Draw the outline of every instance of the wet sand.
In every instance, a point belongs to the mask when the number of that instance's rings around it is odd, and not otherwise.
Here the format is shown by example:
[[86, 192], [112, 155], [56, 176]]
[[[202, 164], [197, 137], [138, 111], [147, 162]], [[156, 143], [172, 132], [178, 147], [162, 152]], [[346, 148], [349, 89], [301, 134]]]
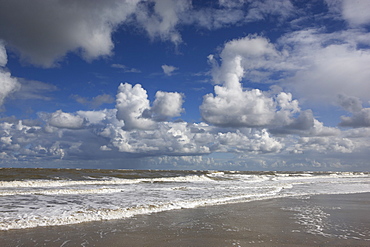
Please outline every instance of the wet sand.
[[206, 247], [223, 246], [370, 246], [370, 192], [361, 194], [341, 195], [323, 195], [307, 197], [284, 198], [233, 204], [177, 210], [133, 217], [128, 219], [86, 223], [66, 226], [44, 227], [18, 230], [0, 231], [0, 240], [1, 246], [130, 246], [198, 246]]

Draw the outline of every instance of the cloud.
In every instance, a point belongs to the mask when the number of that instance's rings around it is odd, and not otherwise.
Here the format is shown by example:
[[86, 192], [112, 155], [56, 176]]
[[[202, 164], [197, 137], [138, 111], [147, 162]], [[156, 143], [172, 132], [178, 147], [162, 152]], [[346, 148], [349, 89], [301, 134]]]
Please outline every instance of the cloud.
[[358, 0], [354, 1], [348, 0], [344, 0], [342, 4], [342, 15], [344, 19], [348, 21], [351, 25], [360, 25], [369, 24], [370, 22], [370, 17], [368, 13], [369, 13], [370, 9], [370, 5], [369, 1], [365, 0]]
[[365, 0], [326, 0], [326, 2], [332, 12], [336, 13], [340, 13], [342, 18], [348, 22], [351, 26], [360, 26], [365, 25], [370, 23], [370, 18], [368, 14], [370, 10], [370, 5], [369, 1]]
[[236, 132], [227, 132], [225, 133], [219, 132], [216, 137], [216, 147], [215, 151], [231, 152], [238, 153], [248, 154], [249, 153], [279, 153], [284, 146], [285, 145], [274, 138], [270, 136], [266, 129], [258, 130], [253, 130], [243, 129], [241, 130], [236, 130]]
[[27, 80], [22, 78], [18, 78], [12, 77], [10, 72], [8, 72], [6, 68], [1, 68], [6, 66], [7, 62], [7, 56], [5, 46], [0, 42], [0, 107], [4, 102], [5, 98], [9, 97], [14, 99], [23, 100], [36, 99], [45, 100], [49, 100], [52, 98], [44, 94], [58, 90], [57, 87], [47, 83], [37, 81]]
[[[175, 0], [157, 0], [148, 3], [144, 2], [138, 5], [136, 16], [137, 21], [142, 25], [152, 39], [156, 38], [160, 38], [162, 40], [169, 40], [174, 43], [178, 44], [182, 42], [181, 36], [176, 28], [180, 21], [179, 17], [182, 13], [187, 11], [191, 6], [191, 1]], [[153, 4], [154, 2], [154, 6], [152, 9]]]
[[194, 23], [202, 27], [209, 29], [216, 29], [226, 27], [233, 24], [242, 23], [255, 22], [268, 19], [272, 19], [275, 21], [282, 21], [295, 14], [295, 8], [289, 0], [279, 1], [268, 0], [258, 1], [248, 0], [244, 1], [234, 0], [220, 0], [217, 7], [209, 7], [197, 8], [197, 6], [181, 15], [182, 17], [182, 21], [187, 24], [192, 24]]
[[345, 110], [353, 114], [350, 117], [346, 116], [341, 116], [341, 121], [338, 126], [346, 127], [361, 128], [366, 127], [370, 127], [370, 108], [363, 108], [362, 103], [360, 99], [356, 97], [343, 95], [338, 95], [338, 102], [341, 107]]
[[66, 113], [60, 110], [50, 114], [44, 113], [40, 113], [40, 115], [50, 126], [58, 128], [77, 129], [82, 127], [84, 122], [83, 118], [77, 115], [69, 114], [71, 113]]
[[201, 8], [197, 9], [197, 8], [193, 9], [187, 13], [182, 16], [182, 23], [190, 25], [195, 24], [199, 26], [210, 30], [214, 29], [218, 29], [230, 25], [235, 24], [244, 20], [245, 12], [241, 9], [232, 9], [227, 7], [225, 8]]
[[287, 125], [278, 126], [274, 126], [268, 130], [273, 134], [278, 135], [287, 135], [291, 134], [301, 136], [311, 137], [332, 136], [339, 136], [340, 130], [334, 127], [327, 127], [321, 122], [314, 118], [312, 110], [307, 110], [300, 112], [299, 116], [291, 121], [291, 123]]
[[294, 32], [284, 37], [280, 41], [281, 43], [293, 47], [290, 60], [300, 65], [301, 69], [297, 69], [294, 75], [286, 80], [286, 86], [295, 92], [300, 96], [307, 99], [324, 103], [334, 103], [337, 99], [337, 95], [344, 94], [364, 99], [368, 98], [366, 91], [370, 90], [370, 86], [366, 79], [370, 77], [370, 72], [367, 66], [370, 62], [370, 54], [369, 50], [357, 48], [364, 42], [360, 39], [352, 38], [351, 36], [361, 36], [362, 32], [349, 31], [328, 34], [320, 32], [317, 30], [306, 30]]
[[155, 96], [155, 101], [154, 99], [153, 105], [150, 111], [153, 115], [153, 119], [157, 121], [164, 121], [169, 119], [173, 117], [180, 116], [184, 109], [182, 108], [183, 100], [183, 95], [179, 93], [175, 92], [166, 92], [158, 91]]
[[[179, 29], [185, 25], [197, 25], [210, 29], [220, 28], [239, 22], [259, 21], [271, 16], [281, 19], [286, 19], [294, 13], [294, 7], [288, 0], [280, 1], [265, 0], [261, 1], [220, 1], [218, 5], [203, 6], [199, 8], [189, 0], [152, 0], [148, 1], [134, 0], [124, 0], [90, 1], [87, 5], [85, 1], [79, 2], [70, 1], [62, 2], [55, 0], [46, 1], [38, 0], [30, 2], [26, 0], [19, 1], [6, 1], [0, 3], [0, 39], [4, 40], [8, 46], [17, 51], [22, 60], [41, 67], [54, 67], [63, 59], [65, 55], [71, 52], [79, 54], [87, 61], [91, 61], [100, 57], [112, 55], [114, 46], [112, 39], [112, 34], [121, 24], [132, 25], [145, 31], [152, 40], [170, 41], [177, 46], [183, 42]], [[138, 72], [132, 69], [126, 72]]]
[[298, 67], [293, 63], [287, 61], [289, 55], [286, 50], [280, 51], [277, 49], [276, 45], [272, 44], [267, 38], [256, 35], [249, 35], [243, 38], [231, 40], [225, 44], [223, 49], [220, 54], [221, 65], [218, 64], [215, 55], [209, 55], [209, 62], [213, 65], [212, 75], [215, 82], [219, 84], [226, 83], [234, 83], [234, 81], [244, 79], [248, 81], [263, 83], [270, 82], [272, 76], [277, 76], [277, 73], [282, 72], [295, 71]]
[[115, 100], [113, 97], [107, 94], [104, 94], [93, 97], [90, 101], [88, 98], [82, 97], [78, 95], [72, 95], [71, 97], [77, 101], [79, 103], [85, 105], [87, 105], [92, 108], [96, 108], [104, 104], [110, 104], [114, 102]]
[[[277, 95], [273, 98], [269, 97], [263, 92], [257, 89], [249, 90], [243, 90], [241, 86], [234, 88], [215, 86], [215, 95], [211, 94], [205, 95], [200, 110], [203, 118], [206, 122], [220, 126], [229, 127], [265, 127], [277, 125], [285, 125], [292, 122], [291, 118], [293, 114], [299, 111], [298, 103], [296, 100], [292, 100], [291, 95], [283, 92]], [[284, 102], [280, 102], [279, 99], [283, 97], [288, 99]]]
[[1, 67], [0, 69], [0, 106], [2, 106], [6, 97], [12, 93], [19, 89], [20, 86], [18, 81], [16, 78], [12, 77], [10, 73], [8, 72], [1, 71]]
[[123, 84], [121, 83], [118, 89], [118, 92], [116, 97], [117, 119], [123, 120], [125, 125], [124, 127], [126, 130], [137, 129], [148, 129], [152, 128], [154, 123], [151, 119], [145, 118], [143, 116], [143, 112], [150, 109], [150, 104], [146, 90], [143, 89], [139, 83], [134, 86], [127, 83]]
[[291, 1], [290, 0], [276, 1], [270, 0], [256, 1], [250, 0], [252, 1], [247, 1], [250, 3], [248, 12], [246, 16], [246, 20], [248, 21], [252, 21], [263, 20], [267, 18], [267, 15], [269, 18], [274, 17], [281, 21], [286, 19], [294, 14], [295, 9]]
[[351, 96], [347, 96], [343, 94], [339, 94], [338, 97], [338, 104], [345, 110], [351, 112], [356, 112], [361, 111], [362, 107], [362, 103], [360, 99], [356, 97]]
[[196, 2], [176, 0], [154, 0], [156, 1], [141, 2], [138, 6], [135, 16], [136, 20], [148, 34], [153, 39], [158, 38], [165, 41], [169, 40], [177, 45], [182, 42], [182, 38], [178, 30], [181, 25], [191, 25], [195, 24], [201, 27], [212, 29], [220, 28], [240, 22], [250, 22], [259, 21], [271, 16], [275, 17], [279, 20], [283, 20], [294, 14], [294, 8], [289, 0], [279, 1], [268, 0], [260, 1], [220, 1], [216, 4], [210, 4], [210, 6], [204, 6], [198, 7]]
[[138, 1], [120, 1], [116, 0], [102, 1], [90, 1], [87, 5], [85, 1], [80, 2], [68, 1], [61, 2], [56, 0], [46, 1], [38, 0], [30, 2], [25, 0], [20, 1], [5, 1], [0, 3], [0, 38], [4, 39], [9, 46], [14, 48], [19, 52], [22, 59], [39, 66], [46, 67], [51, 67], [68, 52], [79, 52], [85, 60], [90, 61], [101, 56], [111, 55], [114, 46], [111, 37], [112, 33], [118, 24], [126, 20], [134, 11]]
[[103, 109], [105, 110], [97, 111], [77, 111], [77, 115], [83, 118], [86, 125], [87, 126], [92, 125], [99, 126], [103, 126], [107, 124], [107, 123], [111, 123], [115, 122], [115, 125], [122, 127], [122, 124], [117, 120], [116, 122], [116, 114], [117, 110], [116, 109], [112, 109], [108, 110], [109, 109]]
[[[301, 111], [298, 100], [294, 99], [292, 93], [281, 92], [280, 88], [275, 86], [271, 87], [271, 91], [262, 91], [258, 89], [244, 89], [242, 86], [242, 80], [262, 81], [274, 77], [276, 72], [286, 72], [285, 75], [292, 76], [295, 72], [304, 69], [303, 63], [294, 64], [295, 57], [289, 59], [289, 51], [284, 49], [278, 49], [278, 45], [274, 45], [267, 39], [255, 35], [249, 36], [239, 39], [232, 40], [226, 43], [220, 54], [221, 65], [219, 64], [214, 55], [209, 55], [209, 60], [212, 67], [212, 73], [214, 81], [221, 84], [214, 87], [215, 94], [208, 94], [204, 96], [202, 105], [200, 107], [201, 114], [204, 121], [217, 126], [238, 128], [242, 127], [259, 128], [268, 128], [271, 133], [278, 135], [285, 135], [292, 134], [302, 136], [338, 136], [340, 132], [337, 128], [329, 127], [325, 127], [322, 123], [315, 119], [311, 110]], [[263, 77], [258, 74], [259, 80], [255, 80], [256, 71], [264, 70]]]
[[[370, 110], [361, 104], [368, 101], [370, 53], [368, 49], [370, 37], [364, 27], [369, 21], [364, 14], [355, 15], [349, 8], [348, 1], [335, 1], [340, 14], [350, 24], [346, 30], [339, 32], [329, 32], [323, 28], [314, 28], [291, 32], [275, 40], [270, 40], [257, 34], [227, 41], [219, 54], [209, 56], [213, 79], [216, 84], [213, 93], [205, 95], [200, 109], [204, 122], [192, 123], [172, 121], [183, 113], [184, 95], [180, 93], [158, 91], [151, 103], [145, 89], [140, 85], [121, 84], [118, 89], [115, 108], [111, 109], [69, 112], [60, 110], [50, 113], [39, 113], [39, 119], [19, 121], [16, 117], [2, 118], [0, 122], [0, 157], [14, 161], [65, 160], [106, 161], [119, 163], [128, 157], [155, 159], [159, 162], [175, 162], [179, 165], [195, 163], [204, 164], [205, 168], [223, 163], [225, 167], [241, 165], [253, 169], [257, 167], [299, 167], [304, 163], [309, 163], [313, 166], [322, 167], [332, 159], [340, 163], [342, 157], [366, 157], [369, 149]], [[0, 45], [0, 66], [6, 66], [7, 56], [4, 45], [17, 52], [23, 60], [44, 67], [55, 66], [67, 53], [76, 52], [88, 61], [112, 54], [114, 46], [111, 37], [118, 26], [124, 24], [142, 28], [151, 39], [171, 42], [178, 46], [183, 40], [179, 31], [185, 25], [194, 25], [210, 29], [222, 28], [232, 24], [264, 20], [281, 21], [297, 14], [290, 1], [254, 1], [224, 0], [205, 6], [196, 2], [175, 0], [157, 1], [116, 1], [62, 2], [54, 0], [47, 2], [36, 0], [31, 3], [24, 1], [0, 3], [0, 37], [6, 41]], [[8, 96], [49, 100], [44, 94], [54, 89], [46, 83], [27, 81], [13, 77], [5, 67], [0, 69], [0, 99], [1, 105]], [[321, 103], [341, 105], [351, 116], [342, 116], [340, 126], [356, 128], [352, 129], [329, 127], [317, 120], [311, 109], [301, 109], [301, 104], [317, 100]], [[115, 101], [110, 95], [104, 94], [91, 98], [85, 98], [77, 95], [71, 96], [77, 101], [93, 108]], [[277, 83], [281, 88], [275, 86], [264, 90], [249, 88], [254, 83]], [[163, 65], [163, 72], [170, 77], [179, 68]], [[124, 72], [140, 72], [121, 64], [110, 65]], [[220, 159], [226, 153], [229, 160]]]
[[18, 82], [17, 78], [12, 77], [11, 74], [1, 67], [5, 67], [7, 63], [7, 56], [5, 47], [1, 41], [0, 39], [0, 106], [2, 106], [6, 97], [12, 93], [16, 92], [15, 91], [19, 90], [20, 86], [19, 82]]
[[147, 99], [146, 91], [139, 85], [121, 84], [118, 91], [116, 109], [108, 109], [97, 111], [78, 111], [74, 113], [65, 112], [61, 110], [51, 113], [39, 113], [38, 115], [45, 124], [34, 125], [30, 122], [26, 124], [15, 119], [10, 122], [0, 122], [0, 150], [6, 154], [8, 159], [20, 160], [26, 156], [29, 161], [40, 159], [67, 160], [81, 159], [85, 160], [104, 159], [113, 159], [121, 157], [137, 157], [171, 155], [179, 156], [188, 155], [202, 155], [214, 152], [229, 152], [237, 154], [254, 153], [277, 153], [282, 151], [284, 147], [283, 143], [270, 135], [266, 129], [259, 130], [246, 128], [236, 129], [220, 128], [203, 123], [170, 122], [156, 119], [151, 119], [140, 117], [143, 113], [143, 109], [148, 109], [165, 119], [181, 114], [182, 94], [158, 92], [151, 108]]
[[0, 39], [0, 67], [4, 67], [7, 63], [7, 55], [5, 47], [2, 41]]
[[155, 129], [145, 130], [134, 130], [126, 131], [121, 128], [108, 125], [101, 133], [103, 137], [110, 139], [109, 145], [104, 146], [103, 149], [108, 151], [117, 150], [124, 153], [136, 153], [142, 156], [179, 155], [197, 155], [208, 154], [212, 152], [252, 153], [273, 153], [280, 152], [284, 145], [274, 138], [270, 136], [266, 130], [257, 130], [245, 129], [232, 131], [219, 129], [208, 125], [204, 123], [196, 124], [191, 124], [184, 122], [160, 122]]
[[247, 1], [235, 0], [219, 0], [218, 3], [221, 6], [228, 8], [239, 8], [243, 6], [246, 2]]
[[[358, 128], [348, 129], [344, 131], [343, 132], [343, 136], [346, 138], [353, 140], [353, 141], [358, 143], [358, 146], [363, 145], [361, 146], [365, 146], [365, 149], [369, 147], [370, 145], [370, 138], [369, 140], [370, 134], [370, 128], [364, 127], [360, 128]], [[366, 145], [363, 144], [367, 143], [366, 144]]]
[[226, 43], [219, 56], [221, 64], [217, 62], [217, 56], [210, 54], [209, 59], [212, 66], [212, 76], [215, 82], [228, 87], [230, 83], [236, 85], [240, 82], [267, 83], [276, 83], [281, 85], [286, 91], [290, 91], [298, 98], [306, 103], [311, 102], [317, 102], [321, 104], [336, 104], [339, 93], [365, 100], [370, 100], [366, 92], [370, 90], [368, 80], [370, 73], [368, 66], [370, 62], [370, 51], [366, 48], [370, 43], [368, 34], [362, 30], [356, 29], [351, 29], [339, 32], [328, 33], [319, 29], [306, 29], [289, 33], [281, 37], [274, 43], [263, 37], [256, 35], [249, 35], [243, 38], [232, 40]]
[[[243, 78], [250, 78], [251, 71], [260, 69], [269, 70], [280, 70], [281, 66], [276, 60], [283, 56], [275, 48], [268, 40], [262, 37], [254, 36], [248, 36], [244, 38], [233, 40], [225, 44], [220, 56], [222, 63], [219, 65], [213, 55], [209, 56], [210, 63], [213, 65], [212, 74], [215, 82], [223, 84], [214, 86], [215, 95], [211, 94], [205, 95], [200, 110], [203, 118], [206, 122], [220, 126], [237, 127], [263, 127], [284, 125], [288, 125], [293, 121], [291, 118], [294, 114], [300, 111], [297, 100], [293, 100], [291, 94], [283, 92], [273, 95], [268, 92], [263, 92], [258, 89], [247, 90], [243, 88], [241, 82]], [[267, 58], [271, 58], [270, 62]]]
[[111, 67], [114, 68], [120, 69], [125, 73], [141, 73], [141, 71], [135, 68], [130, 68], [122, 64], [112, 64]]
[[[156, 127], [151, 129], [124, 129], [124, 121], [117, 119], [117, 109], [108, 109], [99, 111], [79, 111], [75, 113], [69, 113], [58, 111], [51, 114], [40, 115], [47, 125], [38, 125], [26, 124], [21, 121], [0, 122], [0, 151], [3, 162], [20, 162], [26, 158], [27, 162], [35, 162], [46, 161], [50, 167], [50, 162], [64, 160], [64, 163], [58, 163], [58, 166], [75, 160], [94, 161], [104, 160], [105, 164], [121, 164], [121, 159], [147, 157], [154, 162], [164, 162], [164, 155], [169, 155], [174, 158], [167, 158], [179, 165], [185, 165], [193, 162], [206, 169], [214, 168], [231, 169], [238, 167], [252, 168], [263, 167], [267, 169], [281, 159], [285, 160], [286, 164], [278, 164], [279, 167], [290, 167], [294, 164], [307, 164], [314, 157], [320, 157], [321, 166], [325, 162], [334, 163], [324, 159], [328, 156], [340, 159], [340, 154], [351, 154], [353, 158], [366, 152], [370, 146], [369, 136], [370, 132], [363, 128], [338, 132], [336, 136], [330, 135], [322, 135], [297, 137], [294, 133], [285, 136], [275, 137], [269, 133], [269, 129], [245, 128], [234, 129], [217, 127], [204, 123], [168, 122], [155, 122]], [[315, 119], [313, 128], [322, 133], [326, 129]], [[228, 158], [222, 159], [224, 153], [228, 153]], [[207, 158], [202, 155], [216, 154]], [[260, 154], [275, 154], [265, 156]], [[221, 157], [216, 159], [211, 157]]]
[[353, 114], [351, 117], [343, 116], [341, 117], [341, 121], [339, 124], [339, 126], [346, 127], [352, 127], [356, 128], [365, 127], [370, 127], [370, 108], [363, 108], [359, 111], [353, 112]]
[[[45, 118], [46, 121], [52, 120], [51, 117], [55, 120], [60, 119], [62, 120], [58, 127], [47, 125], [43, 127], [28, 125], [20, 121], [13, 123], [0, 123], [0, 148], [6, 155], [6, 159], [12, 162], [21, 162], [26, 160], [30, 164], [35, 162], [39, 165], [47, 163], [48, 168], [54, 164], [50, 162], [62, 159], [70, 160], [79, 159], [89, 160], [94, 159], [103, 159], [104, 153], [99, 151], [99, 147], [107, 142], [102, 138], [93, 133], [90, 129], [82, 128], [76, 128], [82, 118], [74, 114], [61, 112], [57, 112], [47, 116], [50, 118]], [[63, 164], [58, 163], [58, 166]], [[7, 162], [5, 159], [3, 162]]]
[[177, 70], [178, 70], [178, 68], [170, 65], [163, 65], [161, 66], [163, 71], [167, 76], [171, 76], [174, 71]]
[[140, 84], [133, 85], [126, 83], [120, 85], [118, 91], [116, 103], [117, 113], [117, 119], [123, 120], [125, 125], [124, 130], [143, 129], [150, 129], [156, 127], [155, 122], [160, 121], [165, 121], [177, 116], [180, 116], [182, 111], [183, 95], [176, 92], [165, 92], [159, 91], [156, 93], [154, 102], [151, 108], [146, 90], [142, 88]]
[[[179, 123], [161, 122], [163, 123], [158, 123], [156, 128], [151, 130], [138, 130], [126, 131], [121, 128], [115, 128], [110, 126], [101, 133], [112, 141], [110, 143], [111, 148], [118, 149], [119, 152], [137, 153], [141, 156], [151, 155], [162, 155], [201, 154], [209, 153], [209, 147], [195, 143], [192, 137], [193, 135], [188, 127], [187, 129], [187, 123]], [[109, 133], [109, 135], [105, 134]]]
[[339, 153], [351, 153], [354, 151], [355, 147], [354, 143], [349, 139], [341, 137], [334, 138], [320, 137], [304, 137], [299, 140], [299, 142], [295, 148], [298, 149], [303, 150], [307, 150], [316, 151], [322, 153], [332, 152]]
[[49, 101], [53, 98], [49, 95], [51, 92], [57, 91], [59, 89], [57, 87], [51, 84], [38, 81], [31, 80], [27, 80], [22, 78], [17, 78], [18, 81], [20, 85], [19, 89], [12, 95], [12, 98], [20, 100], [27, 100], [32, 99], [45, 100]]

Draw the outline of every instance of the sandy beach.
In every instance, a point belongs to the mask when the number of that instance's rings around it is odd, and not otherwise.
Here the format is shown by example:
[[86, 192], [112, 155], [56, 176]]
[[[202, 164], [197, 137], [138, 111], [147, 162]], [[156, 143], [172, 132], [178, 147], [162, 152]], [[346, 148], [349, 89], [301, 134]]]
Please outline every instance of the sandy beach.
[[3, 246], [145, 246], [289, 246], [370, 246], [370, 193], [339, 195], [320, 195], [308, 197], [281, 198], [241, 203], [169, 211], [148, 215], [142, 215], [127, 219], [96, 222], [63, 226], [40, 227], [18, 230], [0, 231], [0, 240]]

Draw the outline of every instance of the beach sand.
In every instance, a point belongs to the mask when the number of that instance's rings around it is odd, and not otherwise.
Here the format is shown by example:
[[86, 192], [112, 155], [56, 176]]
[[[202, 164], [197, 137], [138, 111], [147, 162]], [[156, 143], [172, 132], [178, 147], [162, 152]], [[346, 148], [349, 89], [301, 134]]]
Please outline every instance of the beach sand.
[[339, 195], [321, 195], [306, 197], [283, 198], [249, 202], [169, 211], [148, 215], [142, 215], [127, 219], [87, 223], [64, 226], [44, 227], [16, 230], [0, 231], [0, 240], [1, 246], [103, 246], [107, 247], [122, 246], [199, 246], [203, 247], [226, 246], [370, 246], [370, 192], [361, 194]]

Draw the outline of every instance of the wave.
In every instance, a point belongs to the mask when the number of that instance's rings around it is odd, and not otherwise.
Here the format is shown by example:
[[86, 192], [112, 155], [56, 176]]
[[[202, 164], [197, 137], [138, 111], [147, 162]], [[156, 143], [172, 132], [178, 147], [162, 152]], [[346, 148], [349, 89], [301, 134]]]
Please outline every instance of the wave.
[[109, 188], [87, 189], [75, 189], [69, 188], [71, 189], [53, 189], [47, 190], [43, 189], [35, 190], [10, 190], [0, 191], [0, 196], [21, 195], [65, 195], [70, 194], [68, 195], [79, 194], [101, 194], [116, 193], [123, 192], [124, 190], [120, 188], [115, 189], [113, 188]]
[[125, 208], [88, 208], [71, 211], [68, 214], [47, 216], [43, 215], [28, 215], [26, 216], [18, 215], [18, 219], [12, 221], [0, 222], [0, 230], [19, 229], [29, 228], [41, 226], [51, 226], [73, 224], [96, 221], [107, 220], [122, 219], [144, 214], [149, 214], [172, 210], [188, 208], [194, 208], [204, 206], [219, 205], [223, 204], [243, 202], [255, 200], [259, 200], [278, 197], [278, 193], [282, 190], [281, 186], [276, 188], [272, 188], [268, 191], [264, 193], [237, 195], [215, 198], [192, 200], [170, 201], [172, 202], [145, 205], [141, 205]]
[[[68, 214], [47, 216], [43, 215], [29, 215], [25, 216], [19, 215], [18, 219], [12, 221], [0, 222], [0, 230], [21, 229], [43, 226], [52, 226], [74, 224], [106, 220], [112, 220], [129, 218], [139, 215], [156, 213], [173, 210], [186, 209], [208, 206], [229, 204], [278, 198], [289, 197], [292, 195], [279, 194], [284, 187], [276, 187], [265, 193], [238, 195], [216, 198], [212, 198], [204, 200], [195, 200], [171, 202], [145, 205], [141, 205], [125, 208], [89, 208], [76, 210]], [[301, 193], [294, 196], [310, 196], [324, 193]], [[351, 192], [343, 193], [337, 192], [336, 194], [343, 194], [360, 193], [358, 192]]]
[[42, 226], [63, 225], [102, 220], [119, 219], [130, 217], [140, 214], [147, 214], [176, 209], [259, 200], [282, 197], [299, 196], [319, 194], [354, 193], [370, 192], [370, 174], [364, 173], [319, 173], [271, 172], [267, 173], [255, 172], [219, 172], [215, 171], [203, 172], [162, 171], [158, 172], [142, 171], [120, 173], [121, 178], [116, 177], [118, 172], [111, 176], [108, 172], [99, 171], [98, 175], [91, 172], [81, 171], [77, 179], [56, 179], [55, 172], [52, 179], [24, 179], [9, 181], [0, 181], [0, 230], [4, 230]]
[[146, 179], [148, 178], [138, 179], [121, 179], [117, 178], [95, 179], [97, 178], [90, 179], [86, 177], [86, 180], [36, 180], [27, 180], [5, 181], [0, 181], [0, 188], [10, 188], [21, 187], [25, 188], [50, 187], [59, 187], [81, 185], [120, 185], [125, 184], [146, 183], [177, 182], [191, 182], [212, 181], [212, 179], [204, 175], [189, 175], [191, 176], [167, 177]]

